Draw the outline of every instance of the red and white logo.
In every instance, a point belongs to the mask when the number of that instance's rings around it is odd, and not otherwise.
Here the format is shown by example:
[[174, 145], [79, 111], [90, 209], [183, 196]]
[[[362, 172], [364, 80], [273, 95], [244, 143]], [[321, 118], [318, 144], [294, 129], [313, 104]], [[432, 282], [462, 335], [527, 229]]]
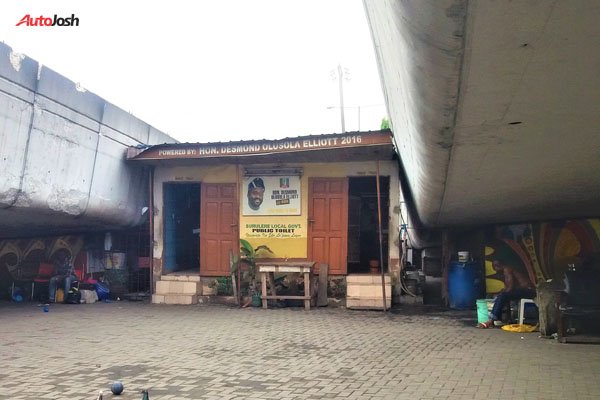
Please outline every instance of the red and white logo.
[[30, 14], [26, 14], [15, 26], [53, 26], [68, 27], [79, 26], [79, 18], [73, 14], [69, 17], [60, 17], [56, 14], [52, 17], [46, 17], [42, 15], [38, 17], [33, 18]]

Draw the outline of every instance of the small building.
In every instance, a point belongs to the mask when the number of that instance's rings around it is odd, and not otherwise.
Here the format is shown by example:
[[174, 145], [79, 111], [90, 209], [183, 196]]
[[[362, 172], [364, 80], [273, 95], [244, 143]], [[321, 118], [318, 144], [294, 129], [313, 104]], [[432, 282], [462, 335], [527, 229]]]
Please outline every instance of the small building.
[[[155, 292], [152, 302], [192, 304], [198, 301], [198, 296], [214, 293], [211, 287], [216, 277], [230, 276], [230, 252], [239, 253], [239, 239], [245, 239], [255, 247], [266, 245], [273, 253], [264, 255], [275, 260], [304, 260], [327, 264], [329, 278], [344, 282], [348, 277], [361, 276], [374, 280], [369, 273], [369, 260], [379, 260], [378, 191], [380, 198], [384, 270], [397, 275], [399, 266], [399, 232], [400, 198], [399, 169], [389, 130], [297, 137], [278, 140], [258, 140], [211, 143], [185, 143], [156, 145], [144, 149], [130, 148], [126, 157], [130, 163], [150, 167], [153, 248], [152, 267]], [[347, 301], [359, 293], [348, 288]], [[372, 297], [365, 290], [362, 298]], [[370, 304], [381, 309], [381, 302]]]

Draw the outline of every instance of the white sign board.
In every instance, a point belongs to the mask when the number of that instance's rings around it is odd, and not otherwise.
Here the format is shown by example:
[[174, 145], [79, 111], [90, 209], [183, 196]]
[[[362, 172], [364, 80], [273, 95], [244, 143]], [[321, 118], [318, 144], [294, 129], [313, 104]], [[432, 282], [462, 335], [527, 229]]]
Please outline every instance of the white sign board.
[[301, 215], [301, 181], [299, 176], [251, 176], [244, 179], [241, 190], [242, 197], [241, 202], [244, 215]]

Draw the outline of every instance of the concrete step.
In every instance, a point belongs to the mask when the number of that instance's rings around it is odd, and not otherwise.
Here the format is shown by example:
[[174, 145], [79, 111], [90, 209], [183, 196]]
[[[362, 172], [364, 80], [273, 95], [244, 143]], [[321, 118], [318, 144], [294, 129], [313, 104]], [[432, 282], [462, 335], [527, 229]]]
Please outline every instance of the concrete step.
[[175, 281], [194, 282], [200, 282], [201, 279], [199, 275], [180, 275], [173, 274], [169, 275], [162, 275], [161, 278], [162, 281]]
[[156, 295], [197, 295], [201, 293], [201, 285], [197, 282], [181, 281], [163, 280], [162, 279], [156, 283]]
[[[381, 275], [371, 274], [359, 274], [357, 275], [350, 275], [346, 276], [347, 288], [346, 307], [353, 309], [383, 309], [383, 294], [381, 280]], [[390, 276], [386, 274], [385, 279], [386, 307], [391, 308], [392, 293], [391, 282]]]
[[[381, 286], [381, 274], [351, 274], [346, 277], [346, 281], [348, 285], [351, 284], [378, 284]], [[385, 283], [389, 284], [391, 281], [390, 275], [384, 275]]]
[[154, 294], [152, 297], [152, 304], [174, 304], [189, 305], [198, 304], [198, 295], [165, 294], [165, 295]]

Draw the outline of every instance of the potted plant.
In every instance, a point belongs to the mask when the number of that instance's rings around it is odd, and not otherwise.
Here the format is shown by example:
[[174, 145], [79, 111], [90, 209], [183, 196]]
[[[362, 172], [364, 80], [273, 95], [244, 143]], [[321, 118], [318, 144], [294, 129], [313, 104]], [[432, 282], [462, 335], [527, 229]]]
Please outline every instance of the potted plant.
[[273, 254], [273, 253], [269, 247], [265, 245], [261, 245], [255, 248], [246, 240], [240, 238], [240, 257], [232, 257], [232, 275], [236, 275], [239, 267], [241, 272], [242, 272], [241, 264], [246, 265], [248, 269], [239, 274], [240, 278], [240, 288], [242, 281], [248, 282], [248, 294], [251, 298], [242, 306], [245, 307], [251, 304], [256, 307], [260, 306], [261, 300], [259, 283], [257, 279], [257, 267], [256, 263], [257, 255], [266, 252]]
[[380, 269], [379, 268], [379, 260], [374, 259], [370, 259], [372, 260], [369, 260], [369, 269], [371, 274], [375, 274], [379, 273]]

